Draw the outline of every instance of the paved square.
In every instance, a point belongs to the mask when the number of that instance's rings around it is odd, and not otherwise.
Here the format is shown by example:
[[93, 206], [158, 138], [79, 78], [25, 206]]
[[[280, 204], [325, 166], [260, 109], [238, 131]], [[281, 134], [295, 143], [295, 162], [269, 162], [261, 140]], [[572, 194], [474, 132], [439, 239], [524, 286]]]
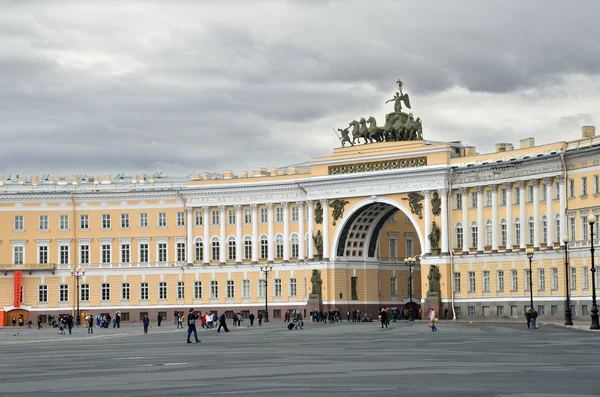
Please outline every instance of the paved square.
[[304, 331], [288, 331], [281, 322], [273, 322], [261, 327], [230, 327], [230, 333], [200, 330], [201, 344], [185, 344], [185, 332], [170, 324], [151, 328], [148, 335], [143, 335], [141, 326], [126, 325], [120, 329], [98, 329], [90, 336], [85, 328], [74, 329], [73, 335], [58, 335], [51, 329], [36, 330], [5, 328], [0, 330], [0, 395], [30, 394], [49, 395], [54, 392], [62, 396], [184, 396], [188, 395], [219, 396], [235, 395], [286, 396], [401, 396], [600, 396], [600, 339], [597, 335], [544, 326], [537, 330], [527, 330], [524, 324], [474, 324], [441, 322], [437, 333], [430, 332], [425, 323], [392, 323], [392, 329], [381, 329], [378, 323], [306, 324]]

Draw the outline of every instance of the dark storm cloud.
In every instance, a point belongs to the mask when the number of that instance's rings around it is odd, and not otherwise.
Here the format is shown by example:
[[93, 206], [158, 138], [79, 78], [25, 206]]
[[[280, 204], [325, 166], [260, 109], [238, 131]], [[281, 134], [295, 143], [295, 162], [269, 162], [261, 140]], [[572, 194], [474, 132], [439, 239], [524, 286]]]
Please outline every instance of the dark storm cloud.
[[599, 94], [600, 46], [594, 34], [599, 7], [594, 1], [569, 3], [533, 1], [483, 2], [477, 1], [419, 3], [335, 1], [327, 2], [113, 2], [13, 2], [0, 7], [0, 137], [0, 173], [78, 173], [166, 171], [185, 175], [193, 171], [249, 170], [261, 166], [281, 166], [328, 154], [337, 143], [330, 126], [345, 126], [351, 119], [372, 115], [382, 122], [398, 78], [402, 78], [416, 113], [425, 119], [426, 137], [441, 140], [460, 140], [490, 149], [490, 140], [514, 140], [542, 132], [547, 139], [563, 140], [566, 132], [593, 122]]

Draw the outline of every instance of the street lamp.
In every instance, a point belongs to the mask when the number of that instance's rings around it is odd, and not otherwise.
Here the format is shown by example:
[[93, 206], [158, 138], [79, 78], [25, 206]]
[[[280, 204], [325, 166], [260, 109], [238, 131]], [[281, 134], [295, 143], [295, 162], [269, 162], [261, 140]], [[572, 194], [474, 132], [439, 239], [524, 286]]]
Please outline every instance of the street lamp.
[[526, 254], [529, 261], [529, 275], [530, 281], [529, 279], [530, 293], [530, 309], [533, 310], [533, 289], [532, 284], [533, 286], [532, 279], [532, 260], [534, 253], [534, 248], [530, 248], [526, 250]]
[[76, 316], [75, 323], [77, 327], [81, 324], [80, 319], [80, 298], [79, 283], [79, 279], [85, 275], [85, 269], [78, 268], [76, 269], [72, 269], [71, 271], [71, 275], [75, 278], [76, 284], [75, 292], [76, 294]]
[[565, 250], [565, 275], [566, 291], [565, 314], [565, 320], [564, 325], [573, 325], [571, 312], [570, 305], [570, 297], [569, 292], [570, 288], [569, 277], [569, 269], [568, 250], [569, 236], [564, 236], [562, 240], [564, 244]]
[[594, 264], [594, 226], [597, 220], [596, 215], [590, 214], [587, 218], [588, 224], [590, 225], [591, 261], [592, 283], [592, 311], [591, 317], [592, 321], [590, 329], [600, 329], [599, 317], [596, 299], [595, 275], [596, 271]]
[[268, 311], [268, 277], [269, 273], [273, 270], [273, 265], [272, 263], [268, 263], [260, 266], [260, 270], [265, 273], [265, 307], [264, 322], [269, 322]]
[[409, 321], [414, 321], [413, 305], [412, 298], [413, 294], [412, 289], [412, 280], [413, 266], [415, 266], [416, 261], [416, 257], [409, 257], [404, 260], [406, 265], [409, 266], [409, 297], [410, 301], [409, 306]]

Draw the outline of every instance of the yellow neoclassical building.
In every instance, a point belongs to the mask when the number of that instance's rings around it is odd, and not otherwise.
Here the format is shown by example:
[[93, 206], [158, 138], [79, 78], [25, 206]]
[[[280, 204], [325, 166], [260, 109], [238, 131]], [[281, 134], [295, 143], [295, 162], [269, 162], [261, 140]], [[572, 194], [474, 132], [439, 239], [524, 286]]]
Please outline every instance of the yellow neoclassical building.
[[[312, 159], [298, 166], [267, 170], [260, 167], [249, 173], [198, 174], [183, 178], [171, 178], [158, 175], [112, 176], [12, 176], [0, 178], [0, 305], [5, 323], [15, 316], [35, 317], [75, 312], [78, 304], [82, 314], [121, 312], [123, 321], [138, 321], [147, 314], [154, 319], [160, 312], [171, 321], [174, 312], [193, 307], [200, 311], [259, 313], [268, 298], [270, 318], [280, 318], [287, 309], [335, 308], [373, 314], [378, 307], [407, 307], [411, 300], [424, 308], [449, 309], [449, 317], [522, 317], [530, 302], [528, 248], [534, 249], [531, 272], [535, 305], [542, 316], [563, 316], [567, 290], [575, 316], [588, 316], [591, 309], [591, 265], [588, 214], [600, 214], [600, 137], [595, 136], [595, 127], [583, 127], [581, 136], [568, 141], [536, 146], [533, 138], [522, 139], [518, 148], [506, 143], [497, 144], [495, 153], [478, 154], [476, 148], [459, 143], [421, 140], [370, 143], [334, 149], [331, 155]], [[414, 257], [412, 298], [409, 292], [410, 269], [403, 258]], [[569, 260], [565, 260], [564, 236], [569, 236]], [[263, 264], [273, 264], [268, 276], [260, 269]], [[70, 273], [75, 268], [86, 272], [77, 278]]]

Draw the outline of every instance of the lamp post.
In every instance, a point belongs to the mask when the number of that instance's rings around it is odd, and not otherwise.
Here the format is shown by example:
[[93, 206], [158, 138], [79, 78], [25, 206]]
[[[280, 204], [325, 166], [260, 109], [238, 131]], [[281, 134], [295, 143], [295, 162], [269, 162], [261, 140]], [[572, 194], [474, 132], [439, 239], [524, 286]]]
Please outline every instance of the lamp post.
[[273, 265], [272, 263], [268, 263], [260, 266], [260, 270], [265, 273], [265, 307], [264, 322], [269, 322], [268, 309], [268, 277], [269, 273], [273, 270]]
[[534, 253], [534, 248], [530, 248], [526, 250], [526, 254], [529, 261], [529, 274], [530, 278], [529, 282], [530, 290], [530, 309], [533, 310], [533, 289], [532, 284], [533, 286], [532, 279], [532, 260]]
[[409, 258], [405, 258], [405, 264], [410, 267], [409, 268], [409, 317], [409, 321], [414, 321], [413, 305], [412, 298], [413, 294], [412, 289], [412, 280], [413, 266], [414, 266], [416, 262], [416, 258], [414, 257], [407, 257]]
[[594, 264], [594, 226], [597, 220], [596, 215], [590, 214], [587, 218], [588, 223], [590, 226], [590, 241], [591, 261], [592, 283], [592, 305], [591, 324], [590, 329], [600, 329], [599, 317], [596, 299], [595, 275], [596, 271]]
[[78, 268], [76, 269], [72, 269], [71, 271], [71, 275], [75, 278], [76, 284], [75, 292], [76, 294], [76, 314], [75, 323], [77, 327], [81, 324], [80, 319], [80, 298], [79, 283], [79, 279], [85, 275], [85, 269]]
[[562, 240], [564, 244], [565, 250], [565, 281], [566, 291], [565, 314], [565, 318], [564, 325], [573, 325], [571, 312], [570, 305], [570, 297], [569, 292], [570, 288], [569, 277], [569, 269], [568, 250], [569, 236], [564, 236]]

